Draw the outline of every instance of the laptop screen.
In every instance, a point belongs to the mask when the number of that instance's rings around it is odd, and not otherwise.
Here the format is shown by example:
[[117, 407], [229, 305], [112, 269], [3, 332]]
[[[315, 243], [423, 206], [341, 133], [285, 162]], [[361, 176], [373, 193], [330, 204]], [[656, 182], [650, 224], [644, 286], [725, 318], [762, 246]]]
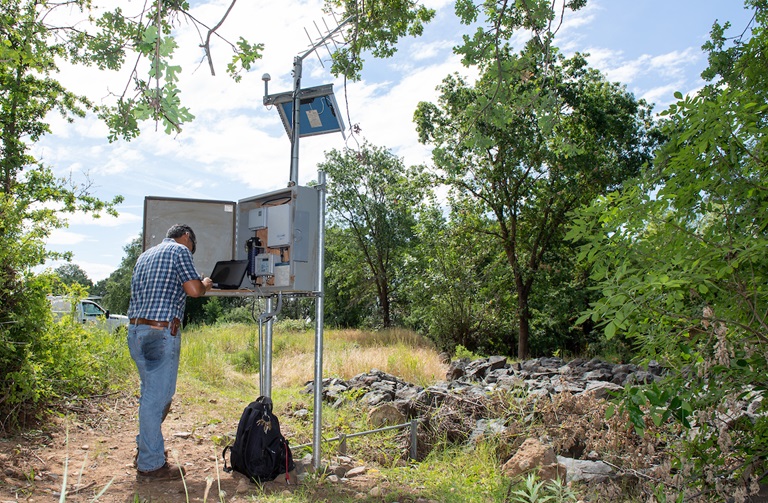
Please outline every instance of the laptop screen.
[[221, 261], [217, 262], [210, 277], [213, 283], [213, 288], [222, 289], [238, 289], [242, 282], [247, 269], [248, 260], [229, 260], [227, 261]]

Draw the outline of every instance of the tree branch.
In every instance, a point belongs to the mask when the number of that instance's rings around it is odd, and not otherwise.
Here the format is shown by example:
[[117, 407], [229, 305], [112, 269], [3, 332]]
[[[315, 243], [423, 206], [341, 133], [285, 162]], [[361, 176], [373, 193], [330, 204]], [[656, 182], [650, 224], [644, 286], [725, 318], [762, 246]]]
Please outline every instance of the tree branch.
[[[209, 62], [209, 67], [211, 71], [211, 74], [215, 76], [215, 72], [213, 64], [212, 59], [210, 48], [210, 40], [212, 35], [219, 29], [230, 13], [234, 6], [237, 0], [232, 0], [232, 1], [225, 13], [218, 23], [214, 27], [209, 29], [204, 43], [202, 46], [205, 52], [207, 58]], [[194, 19], [191, 15], [190, 18]]]

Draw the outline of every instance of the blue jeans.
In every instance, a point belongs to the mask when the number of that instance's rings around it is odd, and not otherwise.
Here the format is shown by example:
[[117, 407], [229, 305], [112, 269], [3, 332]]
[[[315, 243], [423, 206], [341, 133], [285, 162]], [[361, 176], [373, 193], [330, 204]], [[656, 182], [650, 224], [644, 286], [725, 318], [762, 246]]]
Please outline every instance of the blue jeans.
[[136, 437], [138, 450], [137, 467], [139, 471], [153, 471], [165, 465], [164, 442], [161, 426], [168, 412], [175, 392], [179, 362], [181, 335], [180, 330], [176, 336], [172, 336], [169, 328], [160, 329], [145, 325], [130, 325], [127, 338], [130, 353], [137, 367], [141, 381], [139, 407], [139, 433]]

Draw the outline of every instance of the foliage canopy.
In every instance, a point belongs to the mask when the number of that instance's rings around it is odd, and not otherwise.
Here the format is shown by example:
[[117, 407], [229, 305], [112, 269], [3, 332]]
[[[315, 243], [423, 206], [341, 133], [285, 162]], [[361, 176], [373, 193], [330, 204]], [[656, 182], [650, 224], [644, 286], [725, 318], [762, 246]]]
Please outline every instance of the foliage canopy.
[[[704, 46], [709, 55], [709, 68], [702, 74], [711, 82], [694, 96], [675, 95], [677, 101], [664, 112], [663, 131], [669, 140], [656, 152], [654, 168], [636, 180], [637, 184], [599, 199], [578, 217], [570, 237], [583, 241], [579, 256], [590, 264], [602, 296], [579, 321], [591, 320], [602, 324], [606, 337], [626, 336], [635, 342], [646, 359], [657, 358], [674, 372], [665, 387], [654, 390], [630, 389], [624, 405], [638, 430], [644, 430], [646, 410], [657, 423], [675, 419], [685, 428], [693, 428], [678, 457], [679, 466], [694, 471], [693, 484], [697, 489], [723, 494], [735, 486], [742, 492], [765, 473], [768, 441], [768, 424], [763, 415], [722, 420], [734, 401], [753, 399], [765, 393], [768, 332], [768, 263], [765, 252], [768, 242], [768, 158], [766, 61], [768, 5], [763, 1], [747, 1], [756, 10], [750, 36], [729, 41], [723, 36], [728, 25], [714, 24], [711, 41]], [[727, 480], [729, 484], [709, 485], [713, 480]]]
[[[486, 5], [488, 22], [496, 28], [489, 33], [481, 30], [458, 49], [465, 56], [464, 61], [478, 66], [482, 75], [474, 87], [458, 76], [450, 76], [443, 81], [438, 104], [420, 103], [415, 116], [421, 142], [434, 144], [433, 160], [444, 175], [441, 180], [454, 190], [456, 197], [474, 202], [463, 205], [483, 216], [474, 232], [490, 232], [502, 246], [513, 275], [512, 288], [517, 299], [518, 337], [518, 358], [528, 357], [531, 313], [530, 300], [538, 278], [557, 261], [557, 254], [569, 222], [569, 213], [604, 192], [619, 187], [626, 178], [636, 175], [649, 157], [654, 144], [650, 107], [617, 84], [610, 83], [596, 70], [588, 67], [582, 54], [566, 58], [551, 46], [553, 13], [547, 2], [532, 2], [533, 7], [518, 4], [499, 11]], [[513, 29], [534, 28], [534, 36], [517, 54], [504, 41]], [[478, 9], [466, 14], [468, 21], [477, 17]], [[493, 226], [484, 226], [483, 220], [493, 222]]]
[[365, 143], [360, 150], [333, 150], [326, 154], [326, 160], [318, 166], [329, 174], [329, 222], [340, 233], [351, 239], [350, 246], [336, 246], [336, 262], [331, 270], [333, 281], [348, 285], [347, 276], [364, 264], [366, 280], [362, 283], [363, 289], [374, 289], [382, 327], [389, 328], [393, 321], [394, 306], [400, 297], [405, 278], [401, 277], [411, 249], [417, 246], [414, 229], [426, 187], [426, 179], [423, 174], [423, 167], [406, 167], [401, 160], [384, 148]]

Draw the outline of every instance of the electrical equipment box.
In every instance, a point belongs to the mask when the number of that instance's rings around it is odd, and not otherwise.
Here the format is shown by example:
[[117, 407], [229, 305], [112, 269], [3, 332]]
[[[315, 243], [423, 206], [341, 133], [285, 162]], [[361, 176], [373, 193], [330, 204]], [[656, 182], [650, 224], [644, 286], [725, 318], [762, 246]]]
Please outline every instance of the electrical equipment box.
[[144, 250], [161, 242], [170, 226], [176, 223], [186, 223], [196, 232], [198, 250], [194, 257], [196, 267], [203, 276], [210, 275], [216, 262], [223, 260], [249, 260], [248, 271], [240, 287], [246, 295], [269, 296], [277, 293], [300, 294], [317, 293], [319, 228], [319, 194], [316, 188], [292, 186], [287, 188], [241, 200], [237, 202], [166, 198], [147, 196], [145, 200], [144, 231]]
[[254, 272], [251, 274], [254, 276], [274, 276], [274, 261], [275, 255], [270, 253], [262, 253], [255, 256], [255, 263]]
[[[258, 264], [257, 273], [253, 278], [254, 288], [265, 293], [287, 292], [298, 293], [312, 293], [317, 291], [317, 281], [319, 197], [317, 189], [300, 186], [294, 186], [258, 196], [240, 200], [237, 205], [239, 215], [249, 215], [254, 210], [260, 209], [266, 211], [266, 224], [264, 228], [252, 229], [245, 224], [249, 219], [238, 217], [237, 239], [239, 243], [254, 239], [266, 246], [254, 253], [256, 258], [261, 253], [273, 256], [271, 264]], [[271, 267], [272, 275], [264, 272]], [[248, 250], [240, 248], [245, 255]], [[244, 255], [237, 258], [249, 258]]]
[[274, 271], [275, 271], [273, 282], [273, 286], [276, 288], [285, 287], [289, 286], [291, 283], [291, 272], [290, 263], [282, 263], [275, 265]]
[[269, 208], [267, 215], [267, 224], [268, 232], [267, 247], [276, 248], [289, 247], [292, 241], [291, 214], [291, 208], [290, 204], [280, 204]]
[[196, 269], [201, 275], [208, 276], [212, 273], [214, 266], [219, 260], [235, 260], [236, 248], [235, 236], [237, 212], [237, 203], [233, 201], [207, 200], [146, 196], [144, 203], [144, 214], [142, 236], [142, 251], [146, 250], [162, 242], [169, 228], [176, 224], [185, 224], [190, 226], [195, 233], [197, 241], [197, 251], [193, 257]]
[[248, 226], [250, 230], [257, 230], [265, 228], [267, 225], [267, 208], [265, 207], [263, 208], [255, 208], [249, 212], [248, 217], [249, 224]]

